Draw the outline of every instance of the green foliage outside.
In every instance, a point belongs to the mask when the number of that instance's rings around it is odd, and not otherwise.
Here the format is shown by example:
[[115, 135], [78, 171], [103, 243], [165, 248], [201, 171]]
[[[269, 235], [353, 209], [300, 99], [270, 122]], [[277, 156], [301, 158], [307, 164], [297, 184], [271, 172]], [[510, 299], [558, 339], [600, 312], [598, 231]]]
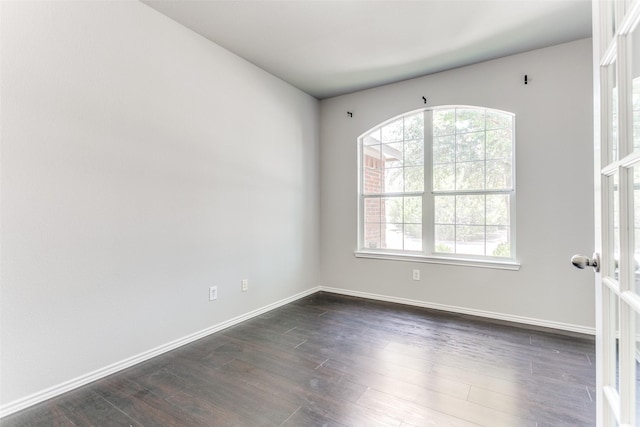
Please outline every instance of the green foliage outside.
[[438, 243], [435, 248], [435, 252], [444, 253], [453, 253], [453, 247], [450, 246], [443, 243]]
[[508, 242], [505, 242], [501, 243], [496, 247], [492, 253], [492, 256], [501, 257], [509, 257], [510, 255], [510, 245]]

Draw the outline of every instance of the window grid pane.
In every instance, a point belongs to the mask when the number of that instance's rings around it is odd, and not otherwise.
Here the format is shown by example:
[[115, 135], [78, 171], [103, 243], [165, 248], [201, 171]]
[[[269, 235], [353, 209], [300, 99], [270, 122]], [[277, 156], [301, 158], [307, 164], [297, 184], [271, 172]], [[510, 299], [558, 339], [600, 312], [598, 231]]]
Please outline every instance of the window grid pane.
[[439, 195], [434, 197], [435, 220], [434, 224], [435, 234], [435, 252], [490, 256], [497, 257], [510, 257], [511, 251], [509, 234], [510, 222], [510, 196], [506, 194], [488, 194], [486, 195]]
[[423, 251], [422, 234], [422, 195], [416, 196], [424, 191], [424, 112], [407, 115], [385, 124], [371, 131], [361, 139], [361, 180], [362, 184], [361, 193], [365, 196], [362, 215], [363, 239], [363, 249], [381, 249], [419, 251]]
[[385, 197], [372, 196], [364, 198], [364, 221], [363, 228], [364, 234], [363, 249], [385, 249], [415, 251], [422, 251], [423, 247], [422, 236], [422, 196], [405, 196]]
[[407, 116], [377, 128], [370, 132], [361, 139], [361, 170], [362, 194], [367, 195], [424, 191], [424, 113]]
[[[365, 209], [368, 215], [365, 219], [365, 243], [373, 242], [373, 246], [364, 246], [370, 249], [374, 248], [418, 251], [422, 251], [422, 196], [399, 196], [395, 197], [365, 198]], [[375, 238], [366, 238], [379, 230], [380, 235]]]
[[434, 252], [439, 253], [449, 253], [497, 257], [511, 257], [510, 225], [511, 197], [513, 186], [512, 172], [513, 144], [513, 116], [499, 111], [477, 108], [450, 108], [433, 111], [433, 115], [432, 178], [432, 190], [438, 193], [434, 195]]
[[434, 191], [479, 190], [489, 189], [496, 190], [511, 190], [513, 186], [512, 171], [513, 120], [511, 114], [477, 108], [454, 108], [433, 111], [433, 165], [432, 174]]

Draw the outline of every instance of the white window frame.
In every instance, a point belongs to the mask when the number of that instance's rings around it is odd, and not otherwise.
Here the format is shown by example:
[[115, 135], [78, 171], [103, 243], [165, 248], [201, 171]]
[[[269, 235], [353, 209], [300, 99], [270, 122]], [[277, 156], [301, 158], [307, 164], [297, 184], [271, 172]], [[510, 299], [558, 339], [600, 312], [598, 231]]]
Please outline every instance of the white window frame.
[[[358, 207], [358, 224], [356, 257], [378, 259], [442, 264], [512, 270], [518, 270], [520, 265], [516, 258], [516, 168], [515, 164], [516, 138], [516, 118], [514, 113], [481, 106], [455, 105], [443, 105], [406, 112], [376, 125], [359, 136], [357, 140]], [[374, 130], [407, 116], [414, 115], [421, 112], [424, 114], [424, 191], [420, 193], [413, 192], [399, 193], [383, 193], [373, 197], [398, 196], [412, 196], [421, 195], [423, 203], [422, 217], [422, 251], [417, 251], [364, 248], [364, 200], [373, 196], [364, 194], [363, 187], [363, 139]], [[433, 131], [432, 118], [434, 110], [455, 108], [470, 109], [479, 109], [512, 115], [512, 156], [511, 160], [512, 176], [512, 190], [432, 191], [432, 175]], [[444, 194], [450, 195], [479, 194], [508, 194], [510, 198], [510, 257], [495, 257], [483, 255], [451, 254], [434, 252], [435, 231], [434, 210], [434, 204], [435, 196]]]

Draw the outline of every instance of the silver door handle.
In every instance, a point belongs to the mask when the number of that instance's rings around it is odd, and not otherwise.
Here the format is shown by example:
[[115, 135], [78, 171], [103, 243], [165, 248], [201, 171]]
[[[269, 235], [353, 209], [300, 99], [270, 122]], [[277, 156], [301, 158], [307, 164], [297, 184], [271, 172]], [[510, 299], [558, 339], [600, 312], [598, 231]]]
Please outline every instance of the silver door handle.
[[600, 257], [598, 253], [594, 253], [592, 257], [590, 258], [586, 256], [582, 255], [574, 255], [571, 259], [572, 264], [579, 269], [583, 269], [589, 266], [593, 267], [595, 272], [600, 272]]

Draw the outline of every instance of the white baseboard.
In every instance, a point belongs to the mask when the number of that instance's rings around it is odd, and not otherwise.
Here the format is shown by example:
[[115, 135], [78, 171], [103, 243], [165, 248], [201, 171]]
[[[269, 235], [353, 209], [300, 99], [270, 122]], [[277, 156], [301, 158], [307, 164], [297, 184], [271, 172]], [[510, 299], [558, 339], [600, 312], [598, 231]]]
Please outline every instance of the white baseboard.
[[0, 406], [0, 418], [4, 417], [39, 403], [100, 379], [165, 353], [252, 318], [312, 294], [319, 291], [321, 287], [315, 287], [305, 291], [236, 317], [152, 349], [68, 381]]
[[7, 416], [34, 405], [105, 377], [217, 332], [270, 311], [319, 291], [421, 307], [523, 324], [554, 329], [589, 335], [595, 335], [595, 329], [581, 326], [492, 312], [409, 299], [356, 291], [326, 286], [318, 286], [292, 296], [212, 326], [197, 332], [105, 367], [1, 406], [0, 407], [0, 418]]
[[595, 336], [595, 328], [585, 327], [583, 326], [532, 318], [480, 310], [466, 308], [403, 298], [344, 289], [327, 286], [320, 286], [320, 291], [370, 299], [432, 309], [469, 315], [521, 324], [547, 328], [576, 333]]

